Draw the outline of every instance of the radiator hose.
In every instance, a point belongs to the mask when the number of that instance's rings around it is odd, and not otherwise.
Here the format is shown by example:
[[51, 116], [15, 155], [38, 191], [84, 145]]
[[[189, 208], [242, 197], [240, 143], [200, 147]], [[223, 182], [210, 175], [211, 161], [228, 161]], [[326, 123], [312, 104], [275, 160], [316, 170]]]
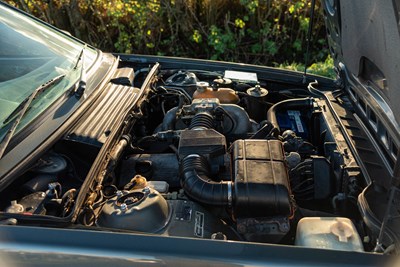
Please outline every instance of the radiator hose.
[[232, 203], [232, 181], [225, 181], [217, 182], [213, 181], [208, 177], [210, 172], [207, 160], [203, 156], [196, 154], [192, 154], [187, 156], [182, 160], [180, 172], [181, 180], [181, 184], [187, 195], [195, 200], [205, 204], [223, 206], [230, 206]]

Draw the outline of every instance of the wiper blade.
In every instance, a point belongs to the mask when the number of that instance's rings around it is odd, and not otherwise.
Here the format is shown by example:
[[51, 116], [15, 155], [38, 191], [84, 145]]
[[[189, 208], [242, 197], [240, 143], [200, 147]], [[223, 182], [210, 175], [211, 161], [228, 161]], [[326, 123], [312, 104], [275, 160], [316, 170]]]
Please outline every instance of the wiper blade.
[[[14, 120], [13, 124], [10, 127], [0, 144], [0, 159], [2, 158], [7, 147], [16, 130], [17, 127], [24, 116], [28, 110], [32, 102], [36, 97], [50, 88], [61, 81], [65, 76], [65, 74], [62, 74], [46, 82], [38, 87], [18, 105], [10, 115], [3, 121], [3, 125], [6, 124], [12, 120]], [[11, 118], [17, 115], [14, 119]]]

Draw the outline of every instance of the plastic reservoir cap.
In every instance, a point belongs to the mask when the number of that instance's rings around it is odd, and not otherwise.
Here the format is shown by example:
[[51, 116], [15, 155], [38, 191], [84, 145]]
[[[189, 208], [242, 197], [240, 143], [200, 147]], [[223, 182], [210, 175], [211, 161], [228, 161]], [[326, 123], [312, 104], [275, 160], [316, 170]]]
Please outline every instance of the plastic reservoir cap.
[[297, 226], [295, 245], [305, 247], [334, 250], [351, 251], [356, 251], [363, 252], [364, 248], [360, 237], [354, 225], [350, 219], [342, 217], [305, 217], [300, 220]]
[[209, 86], [210, 86], [208, 82], [200, 81], [196, 83], [197, 90], [200, 92], [205, 92]]
[[347, 223], [342, 221], [338, 221], [331, 226], [331, 232], [336, 236], [337, 236], [340, 242], [348, 242], [348, 239], [353, 235], [353, 231], [352, 226]]
[[263, 97], [267, 96], [269, 92], [268, 91], [267, 89], [263, 88], [258, 84], [254, 87], [250, 88], [246, 91], [248, 95], [255, 97]]
[[18, 204], [16, 200], [12, 200], [14, 201], [11, 201], [11, 204], [6, 210], [7, 213], [20, 213], [24, 212], [25, 209], [24, 208], [21, 204]]

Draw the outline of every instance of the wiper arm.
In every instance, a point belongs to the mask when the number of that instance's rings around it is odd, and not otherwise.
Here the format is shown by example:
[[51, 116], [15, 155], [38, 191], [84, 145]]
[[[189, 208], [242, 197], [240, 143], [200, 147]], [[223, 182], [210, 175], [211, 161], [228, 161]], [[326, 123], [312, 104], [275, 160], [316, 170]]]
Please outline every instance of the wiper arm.
[[84, 93], [86, 89], [86, 73], [84, 65], [84, 50], [86, 49], [87, 45], [85, 44], [80, 53], [78, 57], [74, 67], [73, 70], [76, 70], [78, 67], [79, 62], [81, 62], [81, 71], [78, 85], [74, 92], [75, 96], [78, 98], [85, 94]]
[[13, 123], [2, 140], [0, 144], [0, 159], [2, 158], [7, 147], [16, 130], [17, 127], [24, 116], [28, 110], [32, 102], [36, 97], [50, 88], [61, 81], [65, 77], [65, 73], [50, 80], [36, 88], [30, 95], [25, 98], [3, 122], [3, 125], [11, 121], [14, 116], [18, 114]]

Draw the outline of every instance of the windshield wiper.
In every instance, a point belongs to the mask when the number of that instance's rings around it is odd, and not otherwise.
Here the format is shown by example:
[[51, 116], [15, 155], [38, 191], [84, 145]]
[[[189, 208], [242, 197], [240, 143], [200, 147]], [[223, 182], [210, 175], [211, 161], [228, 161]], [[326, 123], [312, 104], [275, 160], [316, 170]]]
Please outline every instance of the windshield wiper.
[[86, 73], [84, 65], [84, 50], [86, 49], [87, 45], [85, 44], [83, 48], [82, 48], [75, 64], [73, 70], [76, 70], [78, 67], [79, 62], [81, 62], [81, 71], [78, 85], [74, 92], [75, 96], [78, 98], [79, 98], [83, 95], [86, 89]]
[[[2, 140], [0, 144], [0, 159], [2, 158], [7, 147], [16, 130], [17, 127], [24, 116], [28, 110], [32, 102], [36, 97], [50, 88], [61, 81], [65, 76], [65, 74], [62, 74], [46, 82], [38, 87], [18, 105], [10, 115], [3, 121], [3, 125], [13, 120], [13, 123]], [[18, 116], [13, 119], [12, 118], [16, 115]]]

